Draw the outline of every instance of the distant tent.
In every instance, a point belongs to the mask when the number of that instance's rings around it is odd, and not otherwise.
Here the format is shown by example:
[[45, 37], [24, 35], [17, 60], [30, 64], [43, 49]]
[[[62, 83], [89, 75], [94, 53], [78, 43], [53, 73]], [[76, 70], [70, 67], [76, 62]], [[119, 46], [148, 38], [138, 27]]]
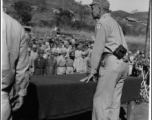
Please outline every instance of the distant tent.
[[131, 22], [137, 22], [137, 20], [133, 18], [129, 17], [126, 17], [125, 19]]
[[32, 27], [30, 26], [23, 26], [23, 28], [24, 28], [26, 32], [31, 32], [32, 31]]

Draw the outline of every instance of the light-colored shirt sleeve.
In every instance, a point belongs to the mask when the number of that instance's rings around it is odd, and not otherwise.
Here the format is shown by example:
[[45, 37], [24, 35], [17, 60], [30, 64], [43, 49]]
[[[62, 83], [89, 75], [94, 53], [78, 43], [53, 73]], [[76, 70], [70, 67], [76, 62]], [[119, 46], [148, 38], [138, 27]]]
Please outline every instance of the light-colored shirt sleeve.
[[94, 44], [92, 53], [91, 58], [91, 71], [89, 71], [93, 74], [95, 74], [97, 71], [97, 69], [99, 65], [101, 58], [103, 52], [105, 48], [105, 42], [107, 34], [106, 30], [102, 23], [98, 23], [96, 27], [96, 33], [95, 42]]
[[16, 86], [17, 84], [20, 88], [19, 92], [18, 93], [19, 95], [24, 96], [26, 95], [26, 90], [29, 83], [29, 72], [28, 74], [29, 66], [29, 61], [28, 48], [26, 40], [24, 34], [24, 30], [21, 31], [21, 37], [22, 35], [20, 45], [19, 51], [20, 49], [19, 53], [19, 57], [18, 62], [16, 68]]
[[[6, 91], [7, 91], [6, 89], [10, 87], [11, 88], [10, 86], [13, 86], [12, 92], [13, 91], [12, 97], [17, 95], [24, 96], [26, 95], [26, 90], [29, 83], [28, 71], [29, 69], [29, 56], [27, 44], [25, 37], [25, 32], [23, 27], [14, 19], [7, 15], [8, 14], [3, 13], [3, 37], [2, 41], [3, 45], [2, 49], [4, 50], [2, 52], [3, 58], [2, 60], [3, 64], [2, 68], [3, 72], [3, 76], [2, 89]], [[11, 77], [7, 77], [7, 75], [9, 76], [11, 75]], [[10, 74], [11, 72], [12, 74]], [[10, 95], [11, 97], [11, 94]]]

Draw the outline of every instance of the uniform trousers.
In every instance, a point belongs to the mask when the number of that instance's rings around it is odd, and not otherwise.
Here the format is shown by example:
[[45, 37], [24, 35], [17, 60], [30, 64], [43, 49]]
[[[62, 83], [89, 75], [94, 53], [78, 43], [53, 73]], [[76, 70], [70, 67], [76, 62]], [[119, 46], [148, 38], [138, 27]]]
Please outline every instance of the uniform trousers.
[[37, 68], [36, 67], [34, 75], [44, 75], [45, 73], [45, 69], [41, 69]]
[[57, 70], [57, 75], [61, 75], [66, 73], [66, 67], [58, 67]]
[[73, 74], [73, 69], [74, 71], [73, 67], [67, 67], [66, 72], [66, 74]]
[[129, 64], [129, 75], [132, 75], [133, 65], [131, 64]]
[[1, 115], [1, 120], [12, 120], [11, 111], [11, 107], [8, 93], [3, 91], [1, 91], [1, 101], [2, 99], [1, 104], [1, 111], [2, 109], [1, 113], [2, 117]]
[[120, 105], [123, 85], [126, 78], [128, 74], [129, 69], [129, 65], [121, 59], [122, 60], [118, 60], [114, 55], [107, 55], [102, 62], [102, 63], [99, 69], [99, 77], [97, 86], [95, 94], [93, 100], [93, 107], [92, 120], [119, 120]]
[[55, 75], [55, 67], [49, 66], [47, 70], [47, 75]]

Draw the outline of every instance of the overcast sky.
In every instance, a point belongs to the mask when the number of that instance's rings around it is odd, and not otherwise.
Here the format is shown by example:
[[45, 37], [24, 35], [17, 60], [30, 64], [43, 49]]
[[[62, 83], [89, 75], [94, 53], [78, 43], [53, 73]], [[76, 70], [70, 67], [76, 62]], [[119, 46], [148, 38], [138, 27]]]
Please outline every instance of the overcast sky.
[[[148, 11], [149, 4], [149, 0], [109, 0], [110, 4], [110, 10], [114, 11], [117, 10], [123, 10], [129, 12], [130, 12], [136, 9], [139, 11]], [[91, 0], [74, 0], [77, 1], [82, 1], [83, 4], [89, 4], [93, 1]]]

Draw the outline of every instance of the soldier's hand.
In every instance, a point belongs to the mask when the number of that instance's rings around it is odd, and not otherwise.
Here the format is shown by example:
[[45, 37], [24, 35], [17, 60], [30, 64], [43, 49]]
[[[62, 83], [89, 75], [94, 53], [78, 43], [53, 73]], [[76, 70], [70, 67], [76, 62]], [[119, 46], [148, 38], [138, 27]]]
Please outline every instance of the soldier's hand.
[[88, 83], [92, 78], [95, 83], [96, 81], [94, 75], [95, 74], [89, 74], [88, 76], [80, 80], [81, 82], [85, 82]]
[[23, 96], [19, 96], [17, 100], [15, 101], [12, 109], [13, 111], [17, 111], [23, 104], [24, 98]]

